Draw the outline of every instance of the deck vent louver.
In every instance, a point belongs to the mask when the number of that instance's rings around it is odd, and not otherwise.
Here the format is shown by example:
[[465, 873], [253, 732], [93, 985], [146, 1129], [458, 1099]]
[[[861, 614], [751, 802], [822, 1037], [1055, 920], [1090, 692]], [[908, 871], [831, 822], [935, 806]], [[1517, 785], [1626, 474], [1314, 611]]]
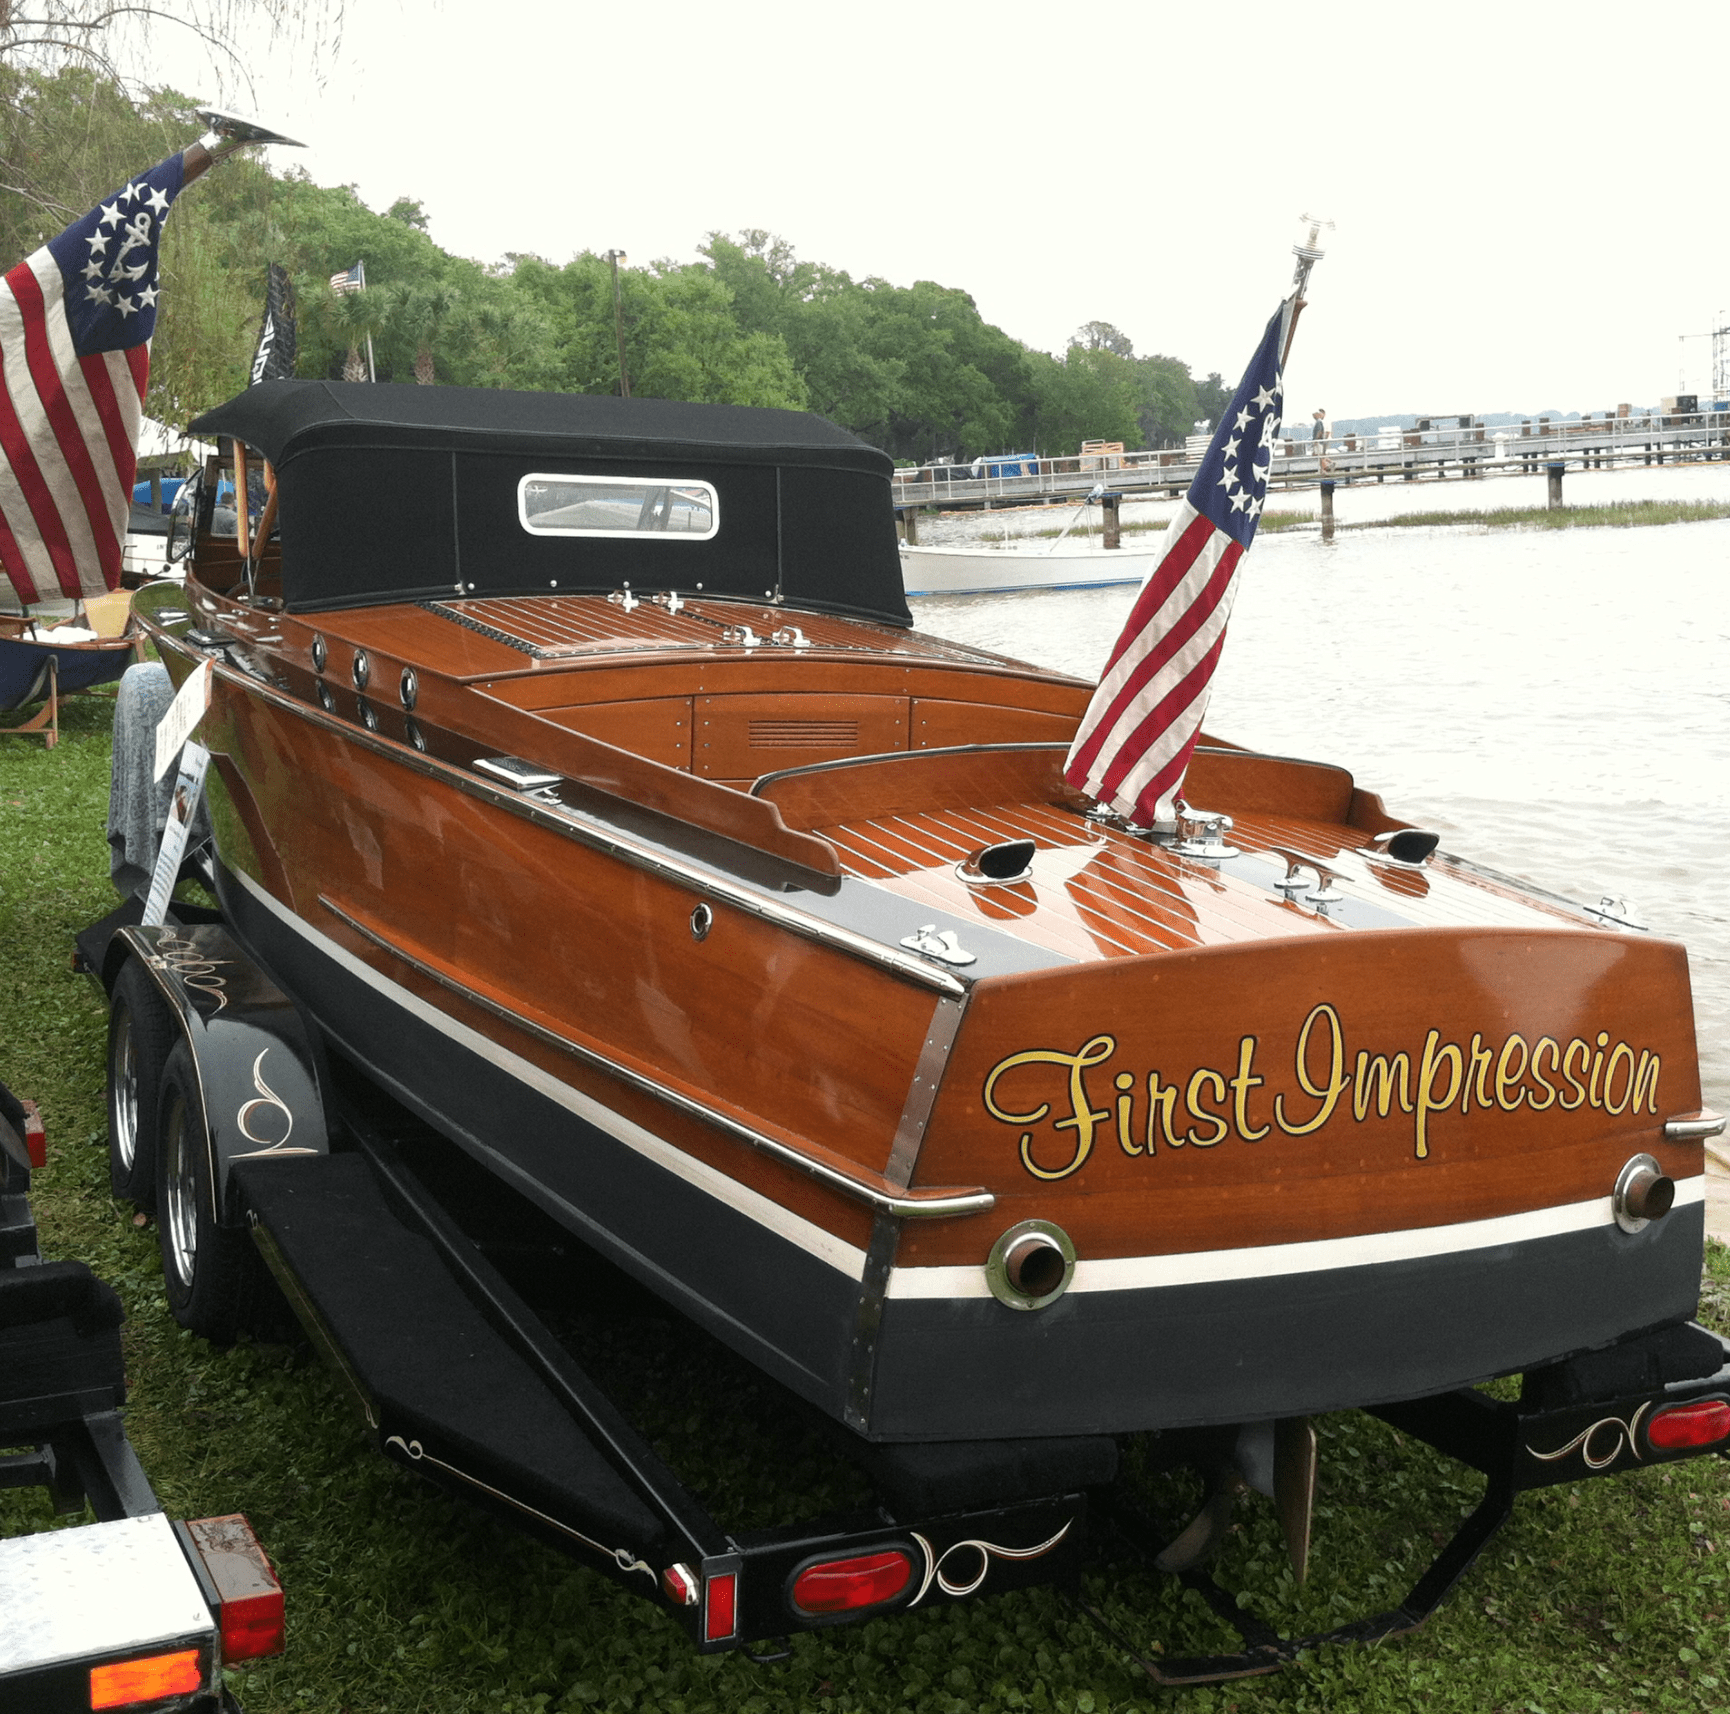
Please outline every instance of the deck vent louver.
[[1377, 835], [1373, 845], [1383, 854], [1398, 864], [1410, 867], [1417, 867], [1424, 863], [1438, 847], [1440, 836], [1433, 832], [1415, 828], [1402, 828]]
[[956, 869], [957, 876], [967, 884], [975, 886], [1014, 884], [1031, 878], [1031, 863], [1036, 851], [1036, 844], [1031, 838], [999, 842], [976, 850]]
[[749, 745], [753, 748], [820, 748], [844, 750], [856, 750], [859, 740], [858, 722], [853, 720], [828, 720], [754, 719], [749, 722]]

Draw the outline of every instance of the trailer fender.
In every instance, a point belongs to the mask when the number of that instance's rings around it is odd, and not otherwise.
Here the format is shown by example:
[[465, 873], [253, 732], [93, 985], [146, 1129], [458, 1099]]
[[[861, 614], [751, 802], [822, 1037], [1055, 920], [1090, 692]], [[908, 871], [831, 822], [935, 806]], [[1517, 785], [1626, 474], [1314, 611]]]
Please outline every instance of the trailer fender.
[[115, 936], [158, 985], [191, 1051], [207, 1124], [214, 1216], [221, 1225], [240, 1223], [227, 1191], [234, 1162], [329, 1154], [329, 1143], [313, 1041], [295, 1005], [247, 955], [222, 924], [202, 923], [180, 926], [122, 927]]

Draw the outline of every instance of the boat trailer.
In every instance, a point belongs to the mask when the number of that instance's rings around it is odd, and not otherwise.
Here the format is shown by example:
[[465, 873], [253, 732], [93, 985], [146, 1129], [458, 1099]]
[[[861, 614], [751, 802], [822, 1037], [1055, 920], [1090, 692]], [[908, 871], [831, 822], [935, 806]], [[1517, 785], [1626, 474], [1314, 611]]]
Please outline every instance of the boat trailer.
[[[1517, 1402], [1470, 1390], [1367, 1407], [1399, 1431], [1484, 1474], [1484, 1496], [1397, 1607], [1317, 1635], [1284, 1637], [1241, 1606], [1206, 1570], [1241, 1492], [1276, 1489], [1243, 1463], [1240, 1426], [1163, 1432], [1152, 1439], [1156, 1467], [1199, 1467], [1210, 1485], [1199, 1513], [1176, 1531], [1148, 1517], [1126, 1491], [1113, 1438], [881, 1445], [841, 1436], [877, 1491], [876, 1507], [782, 1528], [728, 1531], [686, 1487], [421, 1172], [430, 1151], [455, 1147], [330, 1050], [288, 996], [250, 959], [215, 911], [174, 905], [162, 927], [140, 927], [138, 898], [79, 935], [76, 960], [117, 1007], [160, 1006], [148, 1024], [184, 1047], [198, 1090], [132, 1089], [143, 1103], [173, 1099], [191, 1143], [180, 1197], [159, 1213], [198, 1265], [200, 1245], [224, 1255], [229, 1303], [169, 1296], [182, 1323], [221, 1339], [276, 1286], [310, 1343], [341, 1375], [383, 1455], [571, 1554], [674, 1617], [701, 1653], [742, 1650], [761, 1663], [783, 1658], [790, 1634], [1041, 1584], [1056, 1585], [1155, 1682], [1178, 1686], [1269, 1673], [1323, 1643], [1375, 1642], [1422, 1626], [1509, 1516], [1520, 1492], [1730, 1450], [1730, 1343], [1696, 1324], [1670, 1327], [1527, 1373]], [[1090, 1552], [1114, 1548], [1174, 1577], [1239, 1635], [1240, 1649], [1217, 1655], [1149, 1658], [1082, 1590]], [[1276, 1490], [1288, 1542], [1301, 1575], [1314, 1490], [1314, 1438], [1297, 1418], [1261, 1439], [1296, 1446], [1299, 1477]], [[243, 1287], [232, 1247], [242, 1239], [252, 1282]]]

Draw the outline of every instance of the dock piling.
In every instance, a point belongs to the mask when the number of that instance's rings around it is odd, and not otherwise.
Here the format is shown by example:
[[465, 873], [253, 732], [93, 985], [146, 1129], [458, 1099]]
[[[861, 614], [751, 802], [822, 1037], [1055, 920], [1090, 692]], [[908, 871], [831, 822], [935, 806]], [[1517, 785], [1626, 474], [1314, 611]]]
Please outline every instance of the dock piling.
[[1554, 510], [1563, 508], [1563, 477], [1565, 465], [1562, 461], [1554, 461], [1547, 464], [1548, 488], [1548, 508]]
[[1334, 497], [1335, 485], [1334, 481], [1324, 480], [1319, 484], [1320, 500], [1321, 537], [1325, 543], [1334, 540], [1335, 526]]
[[1121, 548], [1120, 517], [1120, 496], [1115, 493], [1106, 493], [1101, 499], [1103, 518], [1103, 547], [1109, 551]]

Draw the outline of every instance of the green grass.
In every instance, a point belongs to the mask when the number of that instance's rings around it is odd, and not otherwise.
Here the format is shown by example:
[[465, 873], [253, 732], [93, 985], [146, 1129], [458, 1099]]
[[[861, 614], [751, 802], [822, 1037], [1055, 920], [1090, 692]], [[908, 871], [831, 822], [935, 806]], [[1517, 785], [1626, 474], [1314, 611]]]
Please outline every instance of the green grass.
[[[1272, 511], [1263, 513], [1258, 526], [1262, 531], [1276, 532], [1303, 527], [1316, 521], [1317, 514], [1312, 511]], [[1122, 535], [1164, 531], [1168, 528], [1168, 520], [1124, 521], [1120, 526]], [[1011, 544], [1022, 541], [1055, 539], [1066, 534], [1061, 525], [1021, 532], [1010, 539]], [[1100, 537], [1104, 526], [1097, 524], [1078, 524], [1067, 532], [1067, 539], [1072, 540]], [[981, 546], [1004, 545], [988, 536], [981, 538]]]
[[1591, 527], [1639, 527], [1717, 520], [1730, 517], [1730, 502], [1637, 500], [1586, 506], [1500, 508], [1486, 511], [1467, 510], [1419, 512], [1367, 521], [1338, 524], [1339, 529], [1370, 529], [1464, 525], [1489, 529], [1515, 528], [1560, 529]]
[[[1459, 1714], [1649, 1714], [1730, 1706], [1730, 1464], [1712, 1460], [1524, 1496], [1511, 1523], [1424, 1632], [1374, 1648], [1328, 1648], [1278, 1676], [1170, 1696], [1154, 1689], [1053, 1590], [1033, 1591], [795, 1639], [792, 1663], [762, 1669], [739, 1657], [697, 1657], [671, 1622], [613, 1585], [385, 1463], [331, 1377], [284, 1348], [246, 1344], [220, 1352], [180, 1332], [165, 1310], [153, 1231], [108, 1196], [103, 1140], [103, 1010], [93, 988], [67, 968], [73, 931], [112, 906], [106, 878], [107, 705], [85, 697], [68, 709], [61, 748], [0, 739], [0, 1076], [43, 1105], [52, 1155], [33, 1188], [46, 1251], [88, 1260], [125, 1298], [130, 1434], [166, 1508], [181, 1517], [245, 1510], [280, 1569], [288, 1594], [289, 1652], [235, 1675], [248, 1714], [510, 1714], [587, 1709], [757, 1714], [804, 1709], [969, 1714], [973, 1709], [1255, 1711], [1455, 1711]], [[1299, 1591], [1287, 1572], [1269, 1507], [1246, 1506], [1219, 1572], [1280, 1628], [1320, 1629], [1392, 1603], [1476, 1499], [1476, 1479], [1364, 1416], [1344, 1415], [1320, 1423], [1322, 1472], [1312, 1579]], [[696, 1336], [659, 1320], [590, 1333], [614, 1346], [621, 1388], [664, 1453], [711, 1499], [760, 1519], [791, 1514], [813, 1495], [847, 1499], [849, 1483], [795, 1427], [754, 1443], [749, 1423], [774, 1413], [774, 1394]], [[1167, 1581], [1109, 1562], [1090, 1573], [1090, 1592], [1144, 1649], [1191, 1652], [1224, 1644], [1217, 1626]], [[42, 1496], [0, 1493], [0, 1534], [50, 1524]], [[1706, 1314], [1730, 1325], [1730, 1251], [1711, 1248]]]
[[[1483, 529], [1536, 528], [1550, 530], [1592, 527], [1640, 527], [1730, 519], [1730, 502], [1638, 500], [1587, 506], [1497, 508], [1490, 510], [1444, 510], [1417, 512], [1362, 521], [1338, 521], [1338, 531], [1422, 527], [1427, 528], [1461, 526]], [[1320, 514], [1310, 510], [1265, 511], [1258, 526], [1262, 533], [1278, 533], [1317, 527]], [[1166, 520], [1123, 522], [1122, 534], [1166, 530]], [[1022, 533], [1016, 541], [1054, 538], [1063, 533], [1059, 526]], [[1068, 533], [1070, 539], [1100, 536], [1102, 525], [1078, 525]], [[1341, 506], [1350, 509], [1350, 488]], [[997, 542], [985, 537], [981, 545], [994, 546]]]

